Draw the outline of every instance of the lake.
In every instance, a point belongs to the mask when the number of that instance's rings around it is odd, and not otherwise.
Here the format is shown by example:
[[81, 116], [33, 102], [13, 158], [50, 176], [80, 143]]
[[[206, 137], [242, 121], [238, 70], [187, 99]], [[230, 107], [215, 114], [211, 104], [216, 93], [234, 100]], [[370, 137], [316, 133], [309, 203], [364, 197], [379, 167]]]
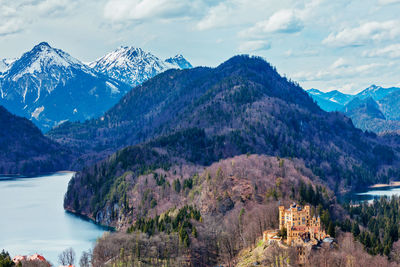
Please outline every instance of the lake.
[[383, 197], [381, 196], [386, 196], [390, 197], [394, 195], [399, 195], [400, 197], [400, 187], [398, 186], [384, 186], [386, 187], [372, 188], [368, 190], [368, 191], [356, 193], [351, 195], [350, 198], [353, 202], [366, 201], [371, 201], [376, 198]]
[[67, 248], [72, 247], [76, 254], [76, 259], [75, 263], [77, 266], [82, 252], [92, 248], [94, 243], [98, 237], [102, 236], [105, 230], [100, 226], [64, 211], [63, 206], [63, 200], [69, 181], [74, 173], [68, 172], [30, 178], [0, 178], [0, 250], [4, 249], [9, 252], [12, 257], [16, 255], [29, 255], [34, 253], [38, 253], [42, 255], [57, 267], [58, 265], [58, 254]]

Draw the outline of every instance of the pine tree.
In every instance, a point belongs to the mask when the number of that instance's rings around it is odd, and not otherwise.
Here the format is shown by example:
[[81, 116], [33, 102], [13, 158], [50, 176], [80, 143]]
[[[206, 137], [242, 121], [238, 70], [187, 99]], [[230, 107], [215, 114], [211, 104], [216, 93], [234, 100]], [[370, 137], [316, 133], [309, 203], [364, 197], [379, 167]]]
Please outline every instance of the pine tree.
[[328, 228], [328, 235], [332, 237], [335, 237], [336, 235], [335, 231], [335, 227], [333, 223], [331, 222], [330, 221]]
[[360, 232], [359, 225], [355, 222], [354, 221], [352, 227], [351, 231], [354, 236], [355, 237], [359, 236]]

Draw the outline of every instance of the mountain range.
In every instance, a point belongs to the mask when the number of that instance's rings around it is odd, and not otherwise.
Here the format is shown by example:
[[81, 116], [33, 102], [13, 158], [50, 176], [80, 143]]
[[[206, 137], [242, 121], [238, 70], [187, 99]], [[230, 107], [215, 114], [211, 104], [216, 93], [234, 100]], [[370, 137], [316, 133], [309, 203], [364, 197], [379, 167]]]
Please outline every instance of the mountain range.
[[183, 69], [192, 68], [192, 66], [182, 55], [178, 55], [172, 58], [169, 58], [163, 61], [150, 53], [146, 52], [139, 48], [127, 47], [121, 47], [116, 50], [106, 55], [95, 61], [88, 64], [93, 70], [128, 84], [133, 87], [144, 82], [145, 81], [166, 70], [172, 68]]
[[[125, 210], [114, 210], [124, 198], [131, 199], [124, 189], [134, 187], [139, 176], [160, 169], [182, 168], [187, 165], [203, 168], [221, 160], [245, 154], [260, 154], [283, 158], [297, 158], [326, 184], [340, 192], [352, 188], [359, 188], [378, 181], [385, 181], [397, 174], [398, 158], [398, 141], [363, 132], [355, 127], [351, 120], [342, 114], [323, 111], [301, 87], [280, 76], [272, 66], [261, 58], [244, 56], [236, 56], [214, 68], [199, 67], [186, 70], [167, 70], [132, 90], [100, 118], [80, 123], [65, 123], [51, 130], [47, 136], [82, 154], [74, 163], [75, 168], [82, 169], [82, 162], [88, 165], [74, 177], [70, 184], [65, 205], [68, 210], [79, 212], [102, 223], [115, 225], [116, 219], [126, 215]], [[116, 215], [112, 219], [109, 214]]]
[[18, 59], [0, 61], [0, 104], [4, 106], [14, 114], [25, 117], [33, 121], [44, 132], [66, 121], [84, 121], [101, 115], [112, 106], [133, 87], [167, 69], [174, 68], [188, 68], [192, 66], [180, 55], [163, 61], [153, 55], [138, 48], [128, 47], [122, 47], [89, 64], [85, 64], [59, 49], [53, 48], [47, 42], [42, 42], [29, 51], [25, 53]]
[[[7, 129], [0, 134], [0, 164], [9, 173], [24, 173], [18, 170], [27, 170], [31, 173], [65, 168], [78, 171], [69, 182], [64, 201], [64, 209], [122, 231], [100, 239], [92, 254], [101, 258], [100, 249], [109, 255], [102, 258], [104, 262], [130, 251], [143, 255], [141, 250], [125, 249], [124, 244], [139, 244], [128, 238], [141, 236], [140, 244], [147, 244], [146, 238], [154, 238], [155, 244], [165, 240], [176, 250], [183, 252], [183, 257], [195, 260], [195, 265], [215, 266], [224, 254], [231, 258], [238, 254], [240, 249], [222, 251], [219, 244], [254, 244], [265, 229], [277, 227], [278, 205], [287, 205], [293, 201], [313, 205], [324, 227], [335, 233], [335, 224], [330, 219], [350, 217], [336, 201], [335, 196], [376, 183], [386, 183], [400, 176], [400, 138], [397, 134], [379, 135], [356, 128], [350, 118], [340, 112], [327, 112], [320, 108], [314, 99], [296, 83], [280, 75], [273, 66], [261, 58], [242, 55], [233, 57], [214, 68], [200, 67], [185, 69], [169, 69], [132, 88], [114, 106], [98, 117], [79, 122], [66, 122], [51, 129], [45, 136], [29, 120], [11, 114], [0, 108], [0, 126]], [[381, 119], [386, 115], [372, 97], [345, 99], [347, 108]], [[338, 102], [347, 97], [334, 92], [330, 97]], [[140, 245], [145, 252], [149, 246]]]
[[391, 132], [400, 130], [400, 111], [398, 107], [400, 103], [400, 88], [396, 87], [384, 88], [376, 85], [372, 85], [356, 95], [345, 94], [336, 90], [328, 92], [323, 92], [316, 89], [311, 89], [307, 91], [318, 104], [323, 109], [327, 111], [339, 111], [345, 114], [351, 118], [356, 127], [377, 133]]

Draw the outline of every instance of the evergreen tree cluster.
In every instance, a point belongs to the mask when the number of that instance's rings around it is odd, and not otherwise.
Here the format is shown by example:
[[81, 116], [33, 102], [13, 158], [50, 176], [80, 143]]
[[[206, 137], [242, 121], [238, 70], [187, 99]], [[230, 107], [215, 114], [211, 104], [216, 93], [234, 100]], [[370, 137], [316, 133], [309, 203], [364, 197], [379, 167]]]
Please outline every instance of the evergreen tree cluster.
[[374, 255], [379, 254], [389, 255], [394, 242], [396, 242], [399, 238], [400, 224], [400, 199], [397, 195], [390, 198], [386, 197], [381, 197], [379, 200], [375, 199], [372, 203], [364, 202], [358, 205], [345, 204], [344, 206], [348, 211], [353, 222], [347, 219], [341, 225], [342, 229], [346, 231], [351, 231], [355, 238], [361, 242], [369, 253]]
[[10, 256], [9, 253], [4, 250], [2, 250], [2, 252], [0, 254], [0, 267], [10, 267], [15, 265]]
[[195, 238], [197, 238], [197, 231], [196, 226], [192, 224], [192, 220], [200, 222], [202, 220], [201, 217], [200, 211], [195, 208], [191, 206], [185, 206], [178, 210], [175, 216], [172, 215], [175, 210], [171, 210], [161, 215], [158, 215], [153, 218], [140, 218], [132, 225], [128, 228], [127, 232], [132, 233], [136, 231], [140, 231], [146, 233], [150, 236], [152, 236], [158, 233], [163, 232], [167, 234], [170, 234], [174, 232], [178, 233], [180, 241], [187, 247], [189, 246], [190, 242], [190, 234]]
[[335, 229], [336, 223], [332, 220], [331, 215], [329, 210], [331, 202], [328, 200], [326, 189], [323, 187], [318, 185], [314, 188], [311, 183], [307, 185], [300, 181], [299, 189], [300, 201], [303, 205], [307, 203], [311, 204], [315, 208], [314, 213], [315, 216], [320, 216], [321, 225], [329, 236], [334, 237], [336, 236]]

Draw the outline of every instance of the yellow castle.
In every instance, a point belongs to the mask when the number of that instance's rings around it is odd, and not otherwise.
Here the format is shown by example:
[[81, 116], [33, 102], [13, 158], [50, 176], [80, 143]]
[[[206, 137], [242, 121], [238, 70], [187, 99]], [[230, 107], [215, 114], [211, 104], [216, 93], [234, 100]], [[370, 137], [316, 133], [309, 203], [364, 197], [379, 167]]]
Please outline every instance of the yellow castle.
[[[315, 244], [327, 237], [326, 233], [322, 230], [321, 226], [320, 217], [311, 216], [311, 210], [309, 205], [305, 205], [303, 208], [294, 203], [287, 209], [283, 206], [279, 206], [279, 231], [286, 229], [287, 235], [286, 244], [292, 246], [302, 245], [306, 243]], [[278, 235], [278, 230], [268, 230], [264, 232], [263, 239], [269, 243], [276, 242], [284, 241]]]
[[[322, 229], [320, 219], [319, 217], [311, 216], [311, 209], [309, 205], [305, 205], [304, 207], [299, 206], [294, 203], [287, 209], [283, 206], [279, 206], [279, 230], [268, 230], [263, 232], [263, 240], [269, 244], [276, 243], [281, 244], [284, 242], [288, 245], [296, 248], [298, 259], [298, 263], [302, 265], [305, 263], [308, 253], [311, 251], [312, 247], [317, 245], [327, 237], [326, 233]], [[285, 240], [279, 235], [279, 231], [281, 231], [286, 228], [287, 235], [287, 239]]]
[[306, 204], [303, 208], [294, 203], [287, 209], [283, 206], [279, 206], [279, 230], [286, 229], [287, 231], [287, 238], [286, 243], [289, 245], [296, 245], [296, 243], [307, 241], [319, 241], [325, 238], [326, 234], [321, 228], [320, 218], [315, 216], [311, 217], [311, 213], [310, 206]]

